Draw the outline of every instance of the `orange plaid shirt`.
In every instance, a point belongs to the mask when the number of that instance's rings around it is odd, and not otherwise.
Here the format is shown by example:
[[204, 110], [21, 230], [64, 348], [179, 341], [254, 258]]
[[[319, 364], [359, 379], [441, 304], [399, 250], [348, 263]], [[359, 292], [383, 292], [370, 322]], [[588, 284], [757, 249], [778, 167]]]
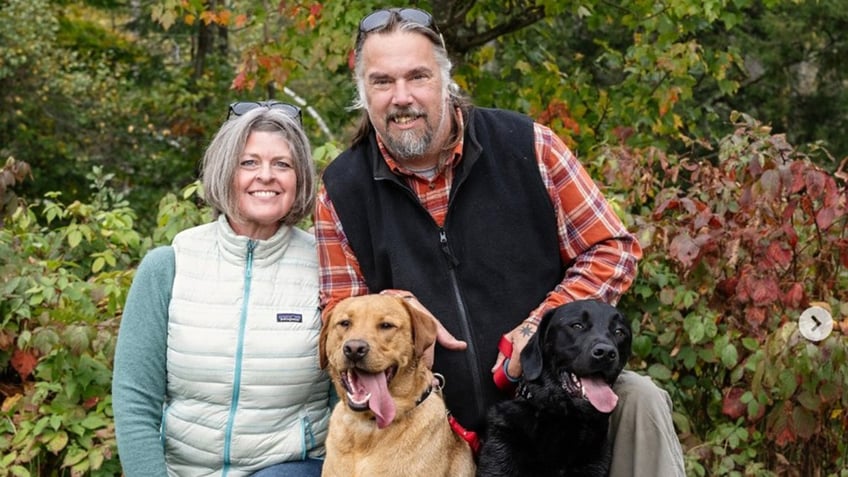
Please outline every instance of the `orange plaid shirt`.
[[[578, 299], [595, 298], [615, 304], [621, 294], [629, 288], [636, 274], [636, 265], [642, 254], [638, 241], [627, 231], [594, 182], [567, 146], [548, 127], [535, 123], [534, 128], [536, 156], [541, 176], [557, 214], [560, 259], [568, 266], [563, 280], [527, 318], [537, 324], [547, 310]], [[325, 312], [346, 297], [380, 292], [382, 290], [369, 290], [362, 276], [358, 261], [347, 240], [331, 200], [322, 186], [318, 195], [315, 218], [315, 230], [318, 246], [320, 269], [320, 302]], [[378, 136], [380, 151], [392, 171], [403, 178], [440, 227], [444, 224], [455, 166], [462, 158], [463, 143], [458, 144], [451, 158], [430, 178], [409, 171], [391, 158]]]

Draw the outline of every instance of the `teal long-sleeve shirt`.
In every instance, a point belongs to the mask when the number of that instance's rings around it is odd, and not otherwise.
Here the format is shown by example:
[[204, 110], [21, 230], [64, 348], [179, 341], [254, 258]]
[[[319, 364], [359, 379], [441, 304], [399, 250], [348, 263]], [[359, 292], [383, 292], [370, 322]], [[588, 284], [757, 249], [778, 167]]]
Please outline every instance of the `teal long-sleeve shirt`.
[[125, 474], [129, 477], [167, 475], [163, 443], [161, 439], [160, 428], [166, 391], [166, 364], [168, 312], [175, 271], [175, 258], [173, 249], [168, 246], [154, 249], [145, 255], [137, 270], [127, 298], [120, 327], [114, 363], [112, 392], [116, 434], [120, 460]]

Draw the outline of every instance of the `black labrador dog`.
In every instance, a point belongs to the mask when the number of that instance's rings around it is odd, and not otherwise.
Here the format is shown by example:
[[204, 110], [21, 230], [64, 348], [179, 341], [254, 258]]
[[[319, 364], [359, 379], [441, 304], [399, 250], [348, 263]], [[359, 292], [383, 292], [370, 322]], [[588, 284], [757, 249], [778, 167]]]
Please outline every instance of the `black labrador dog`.
[[599, 477], [608, 475], [611, 455], [611, 443], [608, 439], [609, 417], [618, 400], [611, 388], [630, 356], [632, 332], [627, 321], [615, 307], [596, 300], [583, 300], [560, 306], [544, 315], [536, 332], [520, 355], [523, 371], [514, 399], [495, 404], [489, 411], [476, 474], [481, 477]]

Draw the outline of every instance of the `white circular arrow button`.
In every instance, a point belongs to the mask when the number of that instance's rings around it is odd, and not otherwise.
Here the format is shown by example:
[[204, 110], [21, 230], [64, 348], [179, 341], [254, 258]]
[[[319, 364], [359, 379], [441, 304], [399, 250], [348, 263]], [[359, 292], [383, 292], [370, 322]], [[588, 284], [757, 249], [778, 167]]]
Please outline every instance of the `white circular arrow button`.
[[832, 331], [834, 324], [830, 312], [822, 307], [816, 306], [811, 306], [802, 313], [799, 318], [799, 331], [807, 340], [818, 342], [828, 337]]

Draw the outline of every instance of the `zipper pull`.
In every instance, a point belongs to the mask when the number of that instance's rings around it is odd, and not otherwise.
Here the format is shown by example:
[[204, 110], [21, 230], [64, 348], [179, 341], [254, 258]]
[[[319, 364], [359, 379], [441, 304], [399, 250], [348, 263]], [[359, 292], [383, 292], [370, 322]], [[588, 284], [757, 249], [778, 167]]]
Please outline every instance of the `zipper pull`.
[[445, 230], [443, 228], [439, 230], [439, 237], [440, 245], [442, 250], [449, 262], [450, 268], [455, 268], [459, 263], [458, 259], [454, 256], [449, 246]]
[[247, 242], [247, 249], [246, 268], [247, 266], [246, 275], [249, 279], [252, 275], [252, 271], [253, 253], [256, 246], [257, 242], [251, 239]]

